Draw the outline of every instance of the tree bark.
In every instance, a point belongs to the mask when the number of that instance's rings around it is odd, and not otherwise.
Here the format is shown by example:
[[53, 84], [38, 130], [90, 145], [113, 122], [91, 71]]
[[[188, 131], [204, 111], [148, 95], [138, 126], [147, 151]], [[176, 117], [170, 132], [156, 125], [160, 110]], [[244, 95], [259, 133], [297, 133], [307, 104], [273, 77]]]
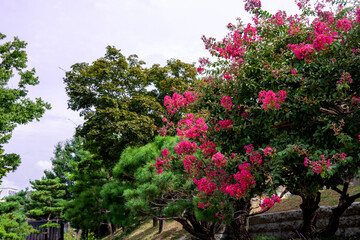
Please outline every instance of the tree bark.
[[177, 218], [179, 219], [174, 219], [178, 222], [183, 226], [184, 230], [185, 230], [193, 236], [201, 240], [215, 240], [215, 233], [213, 232], [208, 232], [208, 233], [200, 229], [195, 229], [187, 220], [182, 218]]
[[332, 209], [332, 214], [330, 217], [327, 227], [322, 231], [318, 234], [322, 237], [328, 238], [334, 236], [339, 226], [340, 219], [342, 215], [352, 204], [359, 196], [360, 198], [360, 193], [357, 194], [350, 197], [348, 194], [348, 188], [350, 183], [350, 179], [351, 177], [349, 173], [346, 177], [346, 179], [342, 190], [338, 189], [337, 187], [332, 189], [335, 191], [339, 193], [340, 195], [338, 206]]
[[165, 228], [165, 224], [166, 224], [165, 220], [159, 220], [159, 229], [158, 234], [161, 234], [164, 228]]
[[316, 196], [310, 196], [300, 195], [302, 199], [302, 202], [300, 206], [303, 216], [303, 222], [299, 230], [300, 233], [306, 237], [310, 237], [314, 235], [316, 232], [316, 221], [317, 215], [316, 211], [318, 210], [319, 206], [320, 199], [321, 193], [317, 192]]
[[155, 217], [153, 217], [153, 227], [156, 227], [158, 224], [158, 219]]
[[250, 209], [251, 205], [251, 200], [252, 199], [248, 198], [247, 199], [243, 199], [239, 201], [236, 205], [236, 211], [239, 212], [234, 215], [234, 220], [231, 222], [230, 227], [230, 234], [234, 235], [235, 239], [240, 240], [250, 240], [250, 236], [248, 232], [249, 216]]

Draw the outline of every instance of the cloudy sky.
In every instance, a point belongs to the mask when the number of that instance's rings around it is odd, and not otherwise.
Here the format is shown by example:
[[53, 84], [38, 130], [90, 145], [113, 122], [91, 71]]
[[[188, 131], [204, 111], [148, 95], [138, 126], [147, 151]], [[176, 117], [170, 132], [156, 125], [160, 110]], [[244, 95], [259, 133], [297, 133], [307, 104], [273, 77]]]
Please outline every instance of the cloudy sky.
[[[26, 50], [29, 58], [28, 66], [36, 69], [41, 84], [29, 89], [30, 98], [39, 97], [52, 104], [52, 110], [46, 112], [40, 121], [17, 127], [14, 132], [9, 144], [5, 145], [6, 153], [19, 153], [23, 161], [18, 169], [3, 179], [2, 187], [14, 187], [20, 189], [30, 186], [29, 180], [40, 179], [43, 175], [43, 170], [51, 168], [51, 161], [55, 144], [72, 137], [76, 125], [81, 124], [82, 120], [77, 113], [67, 109], [67, 98], [63, 79], [65, 72], [61, 69], [70, 70], [71, 65], [80, 62], [91, 62], [103, 56], [107, 45], [112, 45], [122, 50], [123, 55], [136, 54], [150, 65], [156, 63], [164, 65], [168, 59], [175, 58], [190, 63], [196, 62], [200, 57], [207, 56], [201, 40], [202, 35], [214, 37], [220, 40], [227, 32], [226, 25], [231, 22], [235, 23], [237, 18], [241, 17], [245, 23], [250, 21], [249, 15], [245, 12], [242, 0], [105, 0], [0, 0], [0, 32], [7, 36], [6, 40], [11, 40], [15, 36], [28, 43]], [[273, 13], [279, 10], [286, 10], [293, 14], [297, 8], [292, 0], [262, 0], [263, 8]]]

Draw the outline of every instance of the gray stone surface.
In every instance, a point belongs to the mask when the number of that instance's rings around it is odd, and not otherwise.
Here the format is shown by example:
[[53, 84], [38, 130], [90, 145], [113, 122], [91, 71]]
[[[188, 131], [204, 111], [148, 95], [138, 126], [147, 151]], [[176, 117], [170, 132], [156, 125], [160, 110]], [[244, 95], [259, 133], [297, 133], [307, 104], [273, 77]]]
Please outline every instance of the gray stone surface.
[[[269, 214], [260, 215], [256, 216], [250, 218], [249, 225], [249, 232], [252, 237], [263, 236], [274, 237], [278, 239], [287, 239], [293, 232], [296, 229], [301, 225], [302, 219], [302, 214], [300, 209], [292, 211]], [[360, 201], [352, 204], [345, 212], [340, 220], [339, 228], [336, 234], [337, 236], [352, 237], [360, 237]], [[329, 217], [332, 211], [332, 207], [320, 207], [318, 214], [317, 225], [319, 229], [323, 228], [327, 225]]]

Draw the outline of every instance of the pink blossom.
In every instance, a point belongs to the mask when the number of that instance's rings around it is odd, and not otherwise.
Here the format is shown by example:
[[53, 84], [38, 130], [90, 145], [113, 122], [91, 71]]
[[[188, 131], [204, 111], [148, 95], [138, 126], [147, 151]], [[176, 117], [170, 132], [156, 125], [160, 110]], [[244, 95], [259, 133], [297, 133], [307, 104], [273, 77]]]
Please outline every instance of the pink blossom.
[[356, 21], [359, 25], [360, 23], [360, 8], [357, 8], [356, 13]]
[[197, 96], [195, 93], [191, 92], [186, 92], [185, 91], [184, 96], [180, 94], [176, 93], [173, 94], [172, 98], [169, 96], [165, 96], [164, 101], [164, 106], [166, 106], [170, 114], [174, 114], [182, 108], [186, 109], [188, 104], [189, 104], [197, 100]]
[[222, 106], [226, 109], [230, 111], [231, 111], [231, 109], [233, 105], [231, 99], [231, 97], [225, 96], [223, 96], [221, 101], [220, 104]]
[[169, 154], [169, 150], [167, 149], [162, 149], [162, 154], [165, 159]]
[[261, 205], [261, 209], [264, 210], [271, 208], [274, 204], [274, 201], [269, 198], [265, 198], [263, 201], [263, 203]]
[[349, 84], [353, 83], [353, 79], [351, 77], [350, 73], [347, 72], [343, 72], [339, 80], [338, 82], [337, 80], [337, 84]]
[[306, 44], [303, 43], [299, 44], [295, 44], [291, 45], [290, 43], [290, 48], [294, 53], [297, 58], [301, 60], [302, 59], [309, 56], [314, 52], [314, 48], [313, 44]]
[[248, 144], [250, 145], [245, 145], [244, 148], [246, 149], [246, 153], [252, 153], [252, 151], [254, 148], [252, 144]]
[[291, 74], [296, 76], [296, 69], [294, 68], [292, 69], [291, 70]]
[[244, 0], [245, 4], [245, 10], [248, 12], [252, 12], [254, 10], [258, 8], [261, 8], [261, 1], [259, 0]]
[[273, 194], [271, 197], [271, 198], [274, 202], [279, 203], [281, 202], [281, 198], [277, 195]]
[[253, 153], [249, 154], [249, 157], [252, 164], [257, 163], [259, 165], [263, 164], [262, 163], [262, 158], [261, 154], [260, 154], [256, 152], [251, 152]]
[[233, 122], [229, 119], [225, 120], [220, 120], [219, 123], [220, 127], [224, 129], [231, 129], [233, 127], [232, 123]]
[[332, 39], [334, 39], [330, 36], [324, 35], [325, 34], [321, 34], [317, 36], [313, 43], [313, 46], [319, 51], [323, 50], [328, 45], [332, 43]]
[[331, 164], [330, 159], [326, 159], [326, 157], [325, 155], [321, 155], [321, 159], [316, 161], [311, 161], [306, 157], [304, 160], [304, 165], [311, 168], [315, 174], [319, 174], [327, 170], [331, 170]]
[[186, 155], [183, 161], [184, 167], [186, 170], [190, 172], [192, 166], [195, 162], [196, 161], [196, 157], [192, 155]]
[[207, 158], [214, 155], [216, 152], [216, 145], [211, 141], [207, 141], [205, 142], [200, 146], [199, 147], [202, 151], [203, 149], [203, 155], [206, 159]]
[[196, 69], [199, 74], [201, 74], [205, 71], [204, 70], [201, 66]]
[[271, 21], [275, 23], [275, 24], [279, 26], [283, 25], [283, 19], [286, 17], [286, 13], [280, 10], [281, 11], [279, 11], [274, 15], [271, 17]]
[[269, 146], [265, 148], [264, 151], [264, 155], [266, 156], [270, 156], [276, 152], [276, 150]]
[[347, 155], [348, 154], [342, 153], [341, 154], [339, 157], [341, 160], [345, 160], [345, 159]]
[[216, 167], [220, 167], [224, 165], [225, 163], [226, 165], [226, 159], [224, 155], [219, 152], [217, 153], [214, 155], [213, 154], [212, 161], [215, 163]]
[[175, 130], [177, 131], [177, 135], [181, 137], [181, 139], [186, 138], [191, 138], [193, 139], [204, 136], [204, 135], [207, 131], [208, 128], [206, 123], [205, 123], [204, 119], [195, 117], [193, 114], [187, 114], [186, 118], [185, 119], [181, 119], [178, 124], [178, 128]]
[[352, 102], [354, 104], [358, 104], [356, 103], [360, 102], [360, 98], [358, 98], [354, 96], [353, 95]]
[[286, 91], [280, 90], [276, 95], [273, 91], [269, 90], [270, 91], [263, 91], [259, 92], [259, 100], [260, 104], [262, 101], [263, 108], [266, 110], [273, 108], [277, 108], [279, 110], [280, 107], [279, 103], [283, 103], [285, 100], [287, 95]]
[[339, 30], [343, 30], [344, 32], [348, 32], [352, 27], [353, 23], [354, 22], [346, 18], [344, 18], [340, 20], [337, 23], [337, 29]]
[[306, 156], [304, 159], [304, 164], [307, 168], [308, 164], [308, 158]]
[[211, 195], [216, 189], [216, 184], [214, 183], [209, 179], [205, 177], [203, 178], [198, 180], [195, 178], [194, 177], [194, 182], [197, 186], [198, 190], [206, 193], [207, 194]]
[[250, 115], [249, 114], [245, 112], [240, 115], [245, 118], [246, 118]]
[[174, 148], [178, 155], [183, 155], [181, 154], [188, 155], [194, 154], [197, 150], [197, 146], [195, 142], [192, 142], [185, 140], [177, 144]]

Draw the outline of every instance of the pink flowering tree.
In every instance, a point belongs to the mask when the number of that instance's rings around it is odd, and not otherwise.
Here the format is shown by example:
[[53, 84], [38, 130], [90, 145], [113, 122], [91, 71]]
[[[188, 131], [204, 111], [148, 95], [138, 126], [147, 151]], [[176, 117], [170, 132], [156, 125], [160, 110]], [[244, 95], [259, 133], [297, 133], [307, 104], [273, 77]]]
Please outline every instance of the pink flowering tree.
[[261, 206], [265, 211], [280, 199], [273, 194], [276, 186], [283, 185], [291, 192], [302, 197], [303, 224], [298, 230], [305, 235], [320, 233], [315, 229], [315, 218], [320, 198], [320, 191], [325, 185], [340, 194], [339, 205], [334, 208], [328, 227], [321, 232], [323, 236], [333, 235], [337, 229], [340, 216], [360, 194], [349, 196], [348, 191], [350, 180], [358, 174], [359, 158], [358, 154], [360, 129], [359, 112], [360, 97], [359, 93], [360, 13], [358, 2], [347, 4], [343, 0], [339, 6], [329, 1], [317, 1], [314, 7], [307, 0], [296, 1], [301, 13], [297, 15], [288, 15], [283, 11], [271, 14], [261, 9], [261, 1], [246, 0], [245, 9], [253, 14], [253, 22], [248, 24], [228, 25], [230, 33], [219, 41], [213, 38], [203, 38], [206, 48], [215, 60], [201, 59], [198, 71], [203, 77], [194, 93], [193, 102], [179, 106], [189, 108], [196, 114], [188, 114], [179, 123], [171, 125], [183, 139], [176, 147], [175, 159], [170, 161], [159, 160], [157, 167], [159, 174], [164, 170], [163, 165], [169, 170], [176, 160], [184, 163], [184, 175], [196, 185], [198, 192], [194, 201], [198, 204], [199, 212], [197, 216], [224, 222], [232, 227], [233, 232], [237, 239], [249, 239], [245, 228], [250, 209], [250, 198], [259, 194], [267, 194], [268, 198], [262, 202]]

